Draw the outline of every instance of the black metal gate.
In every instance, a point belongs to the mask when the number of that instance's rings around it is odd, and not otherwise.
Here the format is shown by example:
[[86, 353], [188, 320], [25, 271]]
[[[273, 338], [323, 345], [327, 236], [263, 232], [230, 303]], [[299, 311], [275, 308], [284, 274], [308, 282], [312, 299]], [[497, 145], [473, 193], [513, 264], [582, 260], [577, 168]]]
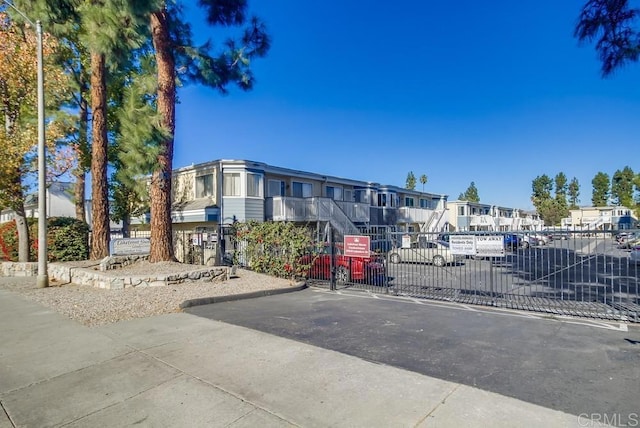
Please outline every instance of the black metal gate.
[[[309, 283], [316, 286], [339, 289], [357, 289], [375, 293], [385, 293], [394, 295], [541, 312], [552, 314], [640, 322], [640, 265], [630, 257], [631, 249], [616, 240], [617, 231], [596, 231], [565, 232], [552, 235], [531, 231], [478, 232], [442, 234], [391, 232], [387, 233], [385, 245], [380, 245], [380, 235], [371, 236], [371, 242], [376, 242], [376, 250], [368, 257], [343, 257], [344, 245], [342, 241], [332, 244], [333, 257], [316, 258], [316, 267], [311, 269]], [[480, 254], [458, 254], [462, 238], [491, 241], [494, 249], [496, 242], [502, 243], [505, 252]], [[384, 280], [380, 279], [378, 264], [383, 262]]]

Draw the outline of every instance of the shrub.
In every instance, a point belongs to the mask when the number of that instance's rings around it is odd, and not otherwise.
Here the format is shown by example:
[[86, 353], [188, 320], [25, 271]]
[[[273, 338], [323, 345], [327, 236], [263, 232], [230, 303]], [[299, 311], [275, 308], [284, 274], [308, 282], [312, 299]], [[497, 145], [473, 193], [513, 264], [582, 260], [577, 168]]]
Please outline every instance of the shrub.
[[[89, 229], [86, 223], [71, 217], [53, 217], [48, 219], [47, 234], [48, 261], [71, 261], [87, 259], [89, 254], [88, 237]], [[0, 225], [0, 259], [8, 261], [18, 261], [18, 236], [15, 221]], [[30, 260], [36, 260], [38, 251], [38, 226], [37, 219], [28, 218], [30, 241]]]
[[89, 228], [86, 223], [75, 218], [69, 217], [53, 217], [48, 219], [47, 244], [49, 261], [67, 261], [86, 260], [89, 255], [89, 249], [88, 240]]
[[0, 259], [4, 261], [18, 261], [18, 237], [15, 219], [11, 221], [0, 225]]
[[233, 263], [246, 264], [254, 271], [284, 278], [292, 278], [302, 276], [307, 268], [299, 263], [300, 257], [307, 252], [312, 243], [311, 235], [308, 228], [288, 222], [264, 222], [251, 221], [244, 223], [234, 223], [234, 233], [236, 250]]

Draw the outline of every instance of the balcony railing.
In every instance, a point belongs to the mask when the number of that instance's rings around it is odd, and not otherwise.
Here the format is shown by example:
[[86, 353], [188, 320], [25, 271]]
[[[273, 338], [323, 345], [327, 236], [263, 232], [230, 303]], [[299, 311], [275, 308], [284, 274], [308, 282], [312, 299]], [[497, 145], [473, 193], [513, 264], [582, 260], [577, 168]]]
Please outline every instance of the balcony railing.
[[433, 216], [435, 211], [431, 209], [422, 208], [414, 207], [399, 207], [399, 216], [398, 221], [405, 223], [413, 223], [426, 224], [431, 220]]
[[[346, 216], [352, 223], [362, 223], [369, 222], [370, 218], [369, 213], [369, 206], [362, 203], [358, 203], [339, 201], [335, 201], [329, 198], [322, 198], [318, 197], [308, 198], [280, 197], [274, 197], [266, 199], [266, 211], [265, 215], [268, 220], [281, 221], [295, 221], [299, 222], [308, 221], [330, 221], [339, 217]], [[340, 212], [336, 211], [337, 207]]]

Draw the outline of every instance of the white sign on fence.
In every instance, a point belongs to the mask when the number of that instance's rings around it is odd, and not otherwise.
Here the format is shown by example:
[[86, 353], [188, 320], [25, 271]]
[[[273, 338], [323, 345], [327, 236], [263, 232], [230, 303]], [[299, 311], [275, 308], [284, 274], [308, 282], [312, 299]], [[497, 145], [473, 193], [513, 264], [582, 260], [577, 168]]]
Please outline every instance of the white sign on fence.
[[476, 256], [487, 257], [505, 257], [504, 242], [504, 237], [501, 235], [477, 235], [476, 238]]
[[473, 256], [476, 255], [476, 240], [474, 235], [449, 235], [449, 244], [451, 253], [455, 255], [469, 255]]

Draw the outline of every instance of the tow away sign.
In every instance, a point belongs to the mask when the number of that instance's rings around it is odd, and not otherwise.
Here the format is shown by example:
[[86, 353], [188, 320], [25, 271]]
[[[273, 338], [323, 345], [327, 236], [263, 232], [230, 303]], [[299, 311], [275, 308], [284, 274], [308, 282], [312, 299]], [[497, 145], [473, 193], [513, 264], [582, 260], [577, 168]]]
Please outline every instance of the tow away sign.
[[501, 235], [479, 235], [475, 237], [476, 239], [476, 256], [489, 257], [505, 257], [504, 242], [504, 237]]
[[358, 235], [345, 235], [344, 238], [344, 255], [351, 257], [370, 257], [370, 237], [366, 236]]

